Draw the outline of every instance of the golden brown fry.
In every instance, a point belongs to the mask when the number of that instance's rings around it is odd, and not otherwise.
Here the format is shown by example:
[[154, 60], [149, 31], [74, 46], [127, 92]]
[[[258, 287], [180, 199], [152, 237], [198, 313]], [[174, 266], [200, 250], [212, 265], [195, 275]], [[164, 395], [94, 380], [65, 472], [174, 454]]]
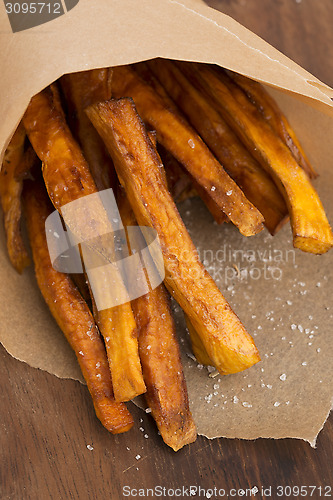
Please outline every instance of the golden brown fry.
[[206, 366], [213, 366], [213, 363], [209, 357], [205, 348], [199, 336], [190, 321], [187, 315], [185, 315], [186, 324], [189, 332], [191, 343], [193, 353], [198, 362], [199, 363]]
[[309, 161], [293, 129], [279, 107], [274, 99], [269, 94], [262, 85], [257, 82], [242, 75], [230, 71], [228, 74], [246, 94], [251, 101], [257, 108], [288, 147], [292, 153], [295, 159], [299, 164], [311, 178], [316, 178], [318, 175]]
[[20, 124], [13, 136], [6, 150], [0, 174], [0, 199], [3, 212], [4, 221], [7, 243], [7, 249], [10, 260], [14, 268], [20, 273], [30, 264], [30, 260], [22, 238], [20, 226], [21, 218], [21, 194], [23, 182], [21, 173], [22, 169], [26, 170], [27, 166], [27, 159], [24, 152], [25, 132], [24, 127]]
[[259, 355], [252, 339], [221, 293], [212, 279], [199, 260], [197, 252], [180, 217], [172, 198], [166, 188], [160, 172], [160, 160], [147, 137], [144, 126], [137, 114], [132, 99], [124, 98], [117, 101], [113, 100], [91, 106], [87, 110], [88, 115], [103, 139], [113, 159], [121, 183], [125, 190], [139, 224], [153, 227], [157, 232], [161, 246], [166, 270], [165, 282], [170, 292], [189, 316], [215, 366], [222, 373], [233, 373], [246, 369], [260, 360]]
[[130, 96], [134, 99], [138, 112], [144, 121], [156, 130], [158, 142], [170, 151], [173, 155], [202, 187], [218, 206], [238, 228], [242, 234], [248, 236], [258, 233], [262, 228], [263, 218], [259, 211], [251, 204], [237, 185], [229, 176], [198, 135], [179, 113], [171, 101], [164, 97], [152, 87], [141, 79], [139, 75], [129, 67], [121, 66], [113, 69], [112, 86], [112, 92], [114, 97]]
[[218, 112], [210, 99], [197, 90], [175, 61], [158, 59], [146, 63], [175, 102], [182, 110], [188, 119], [229, 174], [239, 186], [250, 201], [254, 204], [264, 217], [266, 226], [273, 235], [288, 215], [288, 209], [282, 196], [269, 176], [249, 153], [229, 126]]
[[[114, 168], [110, 157], [101, 139], [84, 111], [85, 107], [96, 102], [107, 100], [111, 97], [111, 86], [110, 69], [100, 69], [64, 75], [61, 79], [61, 85], [70, 109], [70, 123], [82, 148], [84, 155], [87, 160], [94, 180], [98, 189], [107, 189], [115, 185]], [[131, 306], [129, 302], [118, 306], [98, 311], [91, 292], [94, 309], [94, 316], [105, 342], [111, 374], [115, 400], [121, 402], [131, 400], [146, 390], [142, 374], [138, 348], [136, 325]]]
[[146, 392], [146, 387], [143, 376], [142, 369], [139, 357], [137, 328], [130, 302], [103, 310], [94, 313], [99, 328], [104, 338], [112, 379], [115, 401], [129, 401], [137, 396]]
[[60, 210], [66, 204], [81, 197], [98, 192], [93, 180], [88, 166], [78, 145], [73, 138], [64, 118], [63, 113], [59, 110], [54, 89], [49, 87], [32, 98], [23, 118], [23, 123], [30, 141], [33, 147], [43, 164], [43, 176], [51, 200], [56, 209]]
[[[97, 189], [87, 163], [84, 158], [79, 147], [73, 138], [59, 106], [57, 95], [53, 87], [44, 91], [34, 97], [31, 101], [23, 120], [30, 140], [39, 157], [43, 162], [43, 177], [51, 199], [55, 207], [61, 212], [62, 206], [85, 195], [97, 193]], [[134, 318], [130, 304], [126, 303], [118, 309], [108, 309], [98, 312], [98, 323], [105, 339], [110, 365], [116, 400], [128, 400], [145, 391], [145, 386], [142, 375], [139, 357]], [[89, 211], [85, 208], [81, 218], [75, 221], [75, 226], [66, 220], [72, 232], [86, 239], [90, 229], [95, 233], [95, 227], [100, 228], [99, 234], [105, 234], [105, 214], [101, 212], [102, 208], [99, 203]], [[99, 239], [97, 246], [93, 247], [97, 258], [102, 256], [106, 264], [113, 261], [113, 249], [110, 244], [103, 246], [103, 239]], [[105, 292], [115, 294], [115, 285]]]
[[132, 418], [124, 404], [115, 402], [113, 395], [111, 378], [104, 346], [95, 323], [87, 305], [68, 275], [56, 271], [51, 264], [45, 234], [45, 221], [50, 212], [50, 207], [44, 190], [35, 183], [30, 182], [28, 187], [25, 191], [25, 206], [30, 243], [32, 248], [37, 281], [42, 294], [52, 314], [75, 352], [94, 404], [96, 414], [106, 429], [113, 433], [120, 433], [129, 430], [133, 424]]
[[190, 66], [183, 63], [184, 71], [191, 75], [192, 80], [203, 92], [207, 92], [214, 100], [218, 110], [241, 138], [243, 142], [264, 168], [270, 173], [284, 197], [288, 206], [293, 234], [293, 243], [295, 247], [307, 252], [318, 254], [326, 253], [333, 245], [333, 235], [321, 202], [318, 195], [305, 172], [298, 164], [287, 147], [275, 133], [271, 127], [245, 95], [224, 73], [214, 70], [211, 66], [194, 64]]
[[96, 102], [104, 101], [111, 98], [111, 69], [105, 68], [64, 75], [60, 80], [61, 87], [65, 96], [69, 113], [69, 124], [74, 136], [78, 141], [83, 151], [84, 156], [88, 163], [98, 189], [102, 190], [113, 186], [115, 182], [115, 176], [113, 164], [101, 140], [84, 111], [86, 107]]
[[[163, 283], [150, 292], [132, 301], [132, 305], [138, 329], [139, 349], [144, 378], [147, 388], [145, 398], [155, 420], [164, 442], [175, 451], [196, 440], [196, 428], [189, 407], [186, 384], [183, 372], [178, 344], [176, 339], [174, 322], [170, 310], [168, 297]], [[119, 208], [124, 227], [137, 225], [133, 211], [124, 192], [120, 192], [118, 199]]]

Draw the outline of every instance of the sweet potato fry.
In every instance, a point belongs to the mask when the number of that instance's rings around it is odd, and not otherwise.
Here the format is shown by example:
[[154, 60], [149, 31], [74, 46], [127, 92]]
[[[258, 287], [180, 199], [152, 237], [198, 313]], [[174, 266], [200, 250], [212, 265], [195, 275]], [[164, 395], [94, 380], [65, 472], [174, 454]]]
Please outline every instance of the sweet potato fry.
[[115, 401], [129, 401], [137, 396], [146, 392], [146, 387], [143, 376], [142, 369], [139, 357], [138, 344], [138, 334], [136, 322], [133, 313], [130, 302], [125, 303], [114, 307], [99, 311], [94, 311], [94, 316], [104, 339], [111, 372]]
[[213, 363], [209, 357], [205, 348], [199, 336], [190, 321], [187, 315], [185, 315], [186, 324], [189, 332], [191, 343], [193, 353], [197, 361], [201, 364], [205, 366], [213, 366]]
[[86, 107], [96, 102], [104, 101], [111, 98], [111, 69], [107, 68], [103, 68], [64, 75], [60, 80], [61, 88], [65, 96], [68, 108], [69, 124], [74, 136], [79, 143], [83, 151], [84, 156], [87, 161], [97, 187], [99, 190], [106, 189], [113, 186], [115, 181], [115, 176], [113, 164], [99, 136], [84, 112]]
[[170, 194], [167, 190], [160, 172], [160, 160], [153, 148], [131, 98], [124, 98], [94, 105], [87, 109], [88, 116], [102, 137], [113, 159], [119, 179], [125, 190], [139, 224], [153, 227], [157, 232], [161, 246], [166, 270], [166, 284], [170, 292], [189, 316], [207, 351], [214, 364], [221, 373], [233, 373], [246, 369], [260, 360], [259, 355], [252, 339], [221, 293], [212, 279], [199, 260], [197, 252], [185, 228]]
[[[65, 75], [61, 79], [61, 87], [65, 95], [69, 111], [71, 129], [81, 146], [97, 188], [101, 190], [115, 187], [115, 173], [113, 163], [101, 139], [84, 111], [86, 107], [93, 103], [106, 100], [111, 97], [111, 69], [105, 68]], [[129, 302], [110, 308], [98, 311], [92, 292], [91, 294], [94, 317], [105, 342], [111, 374], [115, 401], [123, 402], [131, 400], [146, 390], [142, 375], [141, 366], [139, 358], [136, 325], [131, 306]]]
[[[163, 284], [150, 291], [150, 292], [132, 301], [132, 305], [138, 329], [139, 349], [145, 383], [147, 388], [145, 398], [155, 420], [164, 442], [176, 452], [185, 445], [195, 441], [196, 437], [196, 428], [189, 407], [187, 390], [181, 362], [179, 347], [176, 339], [174, 322], [170, 310], [168, 296]], [[125, 227], [137, 225], [133, 211], [124, 192], [120, 192], [118, 199], [119, 210]]]
[[333, 245], [333, 235], [320, 199], [304, 170], [299, 166], [288, 148], [275, 133], [257, 109], [248, 99], [241, 89], [234, 84], [227, 75], [207, 65], [202, 65], [181, 63], [187, 75], [191, 75], [192, 81], [204, 92], [209, 94], [214, 100], [216, 107], [247, 147], [260, 163], [272, 176], [276, 184], [285, 198], [289, 210], [293, 235], [293, 241], [294, 247], [310, 253], [321, 254], [327, 252]]
[[222, 210], [218, 206], [214, 200], [210, 196], [182, 167], [179, 163], [170, 153], [161, 146], [160, 145], [159, 151], [165, 170], [167, 182], [167, 186], [172, 196], [176, 203], [181, 202], [191, 197], [200, 196], [218, 224], [228, 221], [228, 218]]
[[[97, 193], [97, 188], [87, 164], [65, 121], [63, 113], [59, 106], [57, 93], [55, 87], [41, 92], [32, 99], [23, 120], [26, 129], [30, 140], [37, 154], [43, 162], [43, 176], [50, 197], [55, 207], [61, 212], [64, 205], [86, 195]], [[116, 400], [128, 400], [145, 391], [138, 351], [137, 339], [135, 333], [135, 323], [130, 303], [125, 303], [117, 310], [106, 309], [99, 312], [97, 319], [106, 343], [109, 359]], [[65, 221], [73, 233], [79, 237], [83, 235], [83, 240], [89, 240], [89, 234], [107, 234], [111, 228], [101, 203], [92, 205], [85, 205], [82, 210], [82, 217], [76, 217], [74, 222], [70, 219]], [[102, 258], [105, 263], [114, 262], [114, 250], [110, 237], [104, 246], [104, 239], [94, 240], [85, 244], [96, 254], [96, 258]], [[119, 285], [111, 285], [105, 293], [116, 295], [121, 279], [119, 275]]]
[[264, 217], [266, 226], [270, 232], [274, 234], [288, 214], [287, 206], [282, 196], [269, 176], [249, 153], [229, 126], [217, 111], [209, 98], [198, 91], [177, 65], [176, 61], [157, 59], [146, 63], [174, 101], [180, 108], [193, 126], [229, 174], [239, 186], [247, 197], [258, 209]]
[[318, 175], [309, 161], [293, 129], [289, 123], [286, 117], [278, 106], [276, 102], [269, 94], [262, 85], [257, 82], [242, 75], [229, 71], [228, 74], [232, 79], [246, 94], [251, 101], [270, 124], [273, 129], [279, 135], [281, 139], [288, 147], [292, 153], [295, 159], [304, 170], [308, 174], [310, 178], [316, 178]]
[[44, 190], [36, 183], [30, 183], [24, 193], [25, 206], [29, 237], [33, 253], [37, 281], [42, 294], [52, 314], [75, 352], [84, 377], [91, 395], [97, 416], [106, 429], [113, 433], [120, 433], [129, 430], [133, 424], [132, 418], [124, 404], [115, 402], [113, 395], [111, 378], [104, 346], [95, 323], [87, 305], [68, 275], [56, 271], [51, 264], [45, 234], [45, 221], [51, 210]]
[[27, 168], [27, 159], [24, 152], [25, 132], [24, 127], [20, 124], [13, 136], [5, 154], [0, 175], [0, 199], [3, 212], [4, 221], [7, 243], [7, 249], [10, 260], [14, 268], [20, 273], [29, 265], [30, 261], [29, 257], [22, 238], [20, 226], [21, 218], [21, 194], [23, 182], [22, 177], [18, 171]]
[[262, 229], [263, 218], [259, 211], [251, 204], [237, 185], [229, 176], [198, 135], [179, 113], [177, 109], [170, 100], [164, 97], [165, 91], [158, 92], [141, 78], [133, 69], [127, 66], [113, 68], [112, 85], [112, 93], [114, 97], [132, 96], [138, 111], [144, 121], [156, 130], [158, 142], [168, 149], [215, 202], [218, 206], [238, 228], [241, 233], [247, 236], [255, 234]]

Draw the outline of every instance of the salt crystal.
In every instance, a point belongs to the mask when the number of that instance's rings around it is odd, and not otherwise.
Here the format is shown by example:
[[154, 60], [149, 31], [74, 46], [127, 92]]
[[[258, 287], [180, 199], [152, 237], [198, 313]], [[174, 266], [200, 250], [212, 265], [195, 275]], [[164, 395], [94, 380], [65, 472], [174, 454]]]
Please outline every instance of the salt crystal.
[[299, 326], [297, 327], [300, 332], [302, 333], [304, 330], [304, 329], [301, 325], [297, 325]]
[[303, 363], [302, 361], [302, 366], [306, 366], [307, 364], [307, 363], [305, 360]]
[[317, 348], [316, 352], [317, 350], [318, 354], [321, 350], [321, 348]]
[[192, 139], [190, 139], [188, 140], [188, 144], [193, 150], [195, 147], [195, 145]]
[[236, 403], [240, 402], [239, 401], [239, 398], [236, 396], [233, 397], [233, 402]]
[[269, 389], [272, 389], [272, 385], [269, 384], [268, 383], [266, 387]]
[[135, 459], [138, 460], [141, 458], [141, 454], [140, 456], [139, 454], [135, 456]]
[[216, 189], [215, 185], [214, 187], [213, 185], [211, 188], [211, 191], [215, 191]]
[[285, 373], [284, 373], [279, 377], [281, 381], [285, 381], [287, 377]]
[[92, 451], [94, 449], [93, 446], [92, 446], [89, 444], [86, 446], [88, 450]]
[[232, 190], [228, 190], [226, 193], [227, 196], [230, 196], [231, 195], [233, 191]]
[[280, 406], [280, 402], [277, 402], [277, 400], [274, 404], [275, 408], [276, 407]]
[[247, 408], [251, 408], [252, 406], [253, 405], [247, 402], [243, 402], [242, 405]]
[[296, 330], [297, 326], [296, 324], [292, 324], [291, 327], [292, 330]]

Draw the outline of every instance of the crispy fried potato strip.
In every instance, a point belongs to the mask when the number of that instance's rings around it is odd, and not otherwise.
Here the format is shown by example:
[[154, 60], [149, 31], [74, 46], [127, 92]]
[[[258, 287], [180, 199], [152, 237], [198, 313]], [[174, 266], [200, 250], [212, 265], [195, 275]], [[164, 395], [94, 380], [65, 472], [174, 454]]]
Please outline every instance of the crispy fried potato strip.
[[175, 106], [165, 94], [164, 88], [157, 92], [156, 87], [159, 82], [154, 83], [154, 88], [146, 82], [131, 68], [127, 66], [121, 66], [113, 68], [112, 85], [112, 93], [114, 97], [129, 96], [133, 98], [139, 114], [147, 125], [156, 130], [158, 142], [170, 151], [173, 155], [202, 187], [218, 206], [238, 228], [243, 235], [248, 236], [255, 234], [263, 228], [263, 218], [259, 211], [255, 208], [213, 155], [198, 135], [180, 114]]
[[87, 163], [83, 156], [79, 146], [73, 138], [57, 101], [57, 94], [54, 87], [49, 87], [32, 98], [23, 118], [23, 124], [33, 148], [43, 164], [43, 175], [46, 187], [53, 204], [58, 211], [66, 204], [81, 197], [98, 192]]
[[133, 313], [130, 302], [125, 303], [114, 307], [99, 311], [94, 311], [94, 316], [96, 319], [99, 329], [103, 336], [107, 352], [112, 379], [114, 395], [116, 401], [129, 401], [137, 396], [146, 392], [146, 387], [143, 376], [139, 354], [137, 325]]
[[180, 108], [193, 126], [229, 174], [239, 186], [247, 197], [258, 209], [264, 217], [266, 226], [273, 235], [281, 227], [282, 223], [288, 216], [288, 211], [285, 201], [270, 177], [250, 154], [229, 126], [217, 111], [211, 100], [200, 92], [195, 87], [182, 71], [175, 61], [157, 59], [146, 63], [174, 101]]
[[107, 100], [111, 98], [111, 69], [106, 68], [68, 74], [63, 76], [60, 80], [61, 88], [65, 96], [68, 109], [69, 123], [72, 133], [81, 146], [84, 156], [88, 163], [97, 187], [99, 190], [106, 189], [113, 186], [115, 181], [115, 175], [112, 162], [99, 136], [84, 111], [85, 108], [93, 103]]
[[295, 160], [289, 149], [276, 134], [254, 105], [248, 99], [242, 90], [224, 73], [206, 65], [181, 63], [184, 69], [198, 88], [212, 97], [219, 111], [260, 163], [271, 175], [284, 197], [288, 207], [292, 226], [294, 247], [310, 253], [319, 254], [327, 252], [333, 245], [333, 235], [323, 207], [318, 195], [311, 183], [308, 176]]
[[21, 219], [21, 194], [23, 182], [21, 172], [27, 170], [27, 157], [24, 152], [25, 132], [24, 127], [20, 124], [13, 136], [6, 150], [0, 174], [0, 199], [3, 212], [4, 221], [7, 243], [7, 249], [10, 260], [14, 268], [20, 273], [31, 263], [22, 238], [20, 225]]
[[186, 324], [189, 332], [191, 343], [193, 353], [197, 361], [201, 364], [205, 366], [214, 366], [213, 363], [209, 357], [205, 348], [199, 336], [190, 321], [187, 315], [185, 315]]
[[[106, 100], [111, 97], [111, 69], [105, 68], [64, 75], [61, 79], [61, 87], [64, 93], [70, 113], [70, 126], [81, 146], [96, 185], [99, 190], [107, 189], [115, 186], [115, 173], [113, 163], [101, 139], [84, 111], [86, 107], [94, 103]], [[116, 401], [128, 401], [145, 392], [146, 388], [143, 379], [138, 350], [137, 331], [132, 309], [129, 302], [110, 308], [98, 311], [91, 292], [95, 320], [104, 339], [111, 372], [114, 395]]]
[[[97, 193], [97, 188], [87, 164], [78, 145], [73, 138], [65, 120], [64, 114], [59, 106], [58, 96], [55, 87], [44, 91], [34, 97], [31, 101], [24, 117], [23, 121], [30, 140], [37, 154], [43, 162], [43, 176], [50, 197], [55, 207], [61, 212], [64, 205], [85, 195]], [[120, 401], [126, 401], [145, 391], [145, 387], [140, 363], [134, 318], [130, 303], [126, 303], [118, 307], [96, 312], [96, 317], [106, 344], [114, 388], [115, 400]], [[101, 229], [97, 232], [102, 235], [111, 230], [106, 225], [106, 218], [101, 204], [97, 203], [90, 209], [83, 207], [82, 217], [76, 218], [75, 224], [70, 220], [66, 222], [73, 233], [86, 239], [89, 232], [96, 233], [96, 227]], [[113, 261], [114, 251], [110, 237], [104, 247], [103, 239], [98, 240], [97, 245], [91, 248], [96, 254], [96, 258], [102, 257], [106, 264]], [[110, 285], [110, 289], [105, 292], [115, 295], [115, 285]]]
[[93, 105], [87, 109], [88, 115], [103, 139], [113, 159], [121, 183], [125, 189], [138, 223], [155, 228], [159, 237], [166, 270], [165, 282], [170, 292], [188, 315], [214, 364], [221, 373], [233, 373], [246, 369], [260, 360], [259, 355], [252, 339], [221, 293], [212, 279], [199, 260], [197, 252], [185, 228], [170, 194], [166, 188], [160, 170], [160, 161], [147, 135], [145, 128], [136, 111], [133, 101], [128, 98]]
[[[167, 292], [163, 284], [150, 291], [150, 292], [132, 301], [132, 305], [138, 329], [139, 349], [143, 372], [147, 390], [145, 398], [164, 441], [169, 446], [175, 451], [196, 440], [196, 428], [189, 407], [186, 384], [181, 363], [180, 352], [176, 337], [174, 321], [170, 310]], [[119, 193], [118, 202], [123, 223], [126, 227], [138, 224], [124, 191]]]
[[68, 275], [56, 271], [51, 264], [45, 234], [45, 221], [51, 210], [46, 194], [40, 184], [30, 182], [28, 187], [25, 191], [25, 206], [29, 237], [32, 249], [37, 281], [42, 294], [52, 314], [75, 352], [94, 404], [96, 415], [107, 430], [113, 433], [121, 433], [130, 429], [133, 424], [133, 420], [125, 405], [114, 400], [110, 373], [105, 349], [94, 320], [87, 305]]
[[292, 153], [295, 159], [304, 170], [308, 174], [310, 178], [315, 178], [319, 176], [309, 161], [297, 137], [295, 132], [289, 123], [286, 117], [282, 112], [276, 102], [265, 89], [262, 85], [257, 82], [242, 75], [229, 71], [228, 70], [228, 75], [241, 87], [251, 101], [257, 108], [288, 147]]

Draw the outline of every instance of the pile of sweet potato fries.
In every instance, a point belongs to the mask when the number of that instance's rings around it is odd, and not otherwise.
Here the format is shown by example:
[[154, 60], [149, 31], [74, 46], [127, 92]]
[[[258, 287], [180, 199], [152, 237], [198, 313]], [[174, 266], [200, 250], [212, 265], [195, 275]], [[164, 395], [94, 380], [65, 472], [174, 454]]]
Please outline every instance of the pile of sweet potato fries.
[[[179, 303], [185, 314], [195, 356], [200, 363], [213, 366], [222, 374], [236, 373], [254, 365], [261, 359], [254, 342], [200, 261], [195, 247], [174, 204], [192, 195], [200, 196], [218, 223], [232, 222], [244, 236], [252, 236], [266, 227], [272, 235], [290, 218], [294, 247], [319, 255], [333, 246], [333, 235], [320, 200], [311, 182], [316, 175], [285, 116], [261, 85], [240, 75], [210, 65], [158, 59], [138, 64], [87, 71], [66, 75], [33, 97], [5, 153], [0, 178], [0, 195], [4, 218], [9, 259], [20, 274], [30, 261], [21, 233], [21, 203], [23, 208], [39, 288], [52, 314], [75, 352], [92, 398], [96, 413], [103, 425], [112, 433], [125, 432], [133, 426], [133, 418], [124, 403], [143, 393], [165, 443], [177, 450], [196, 439], [196, 429], [190, 410], [174, 323], [169, 304], [169, 293]], [[113, 189], [124, 226], [151, 226], [157, 233], [162, 251], [165, 270], [165, 282], [139, 298], [108, 309], [98, 310], [86, 275], [71, 275], [59, 272], [51, 264], [45, 231], [45, 220], [55, 208], [63, 217], [62, 208], [73, 201], [109, 188]], [[84, 233], [86, 225], [99, 223], [99, 213], [93, 213], [80, 219], [78, 231]]]

